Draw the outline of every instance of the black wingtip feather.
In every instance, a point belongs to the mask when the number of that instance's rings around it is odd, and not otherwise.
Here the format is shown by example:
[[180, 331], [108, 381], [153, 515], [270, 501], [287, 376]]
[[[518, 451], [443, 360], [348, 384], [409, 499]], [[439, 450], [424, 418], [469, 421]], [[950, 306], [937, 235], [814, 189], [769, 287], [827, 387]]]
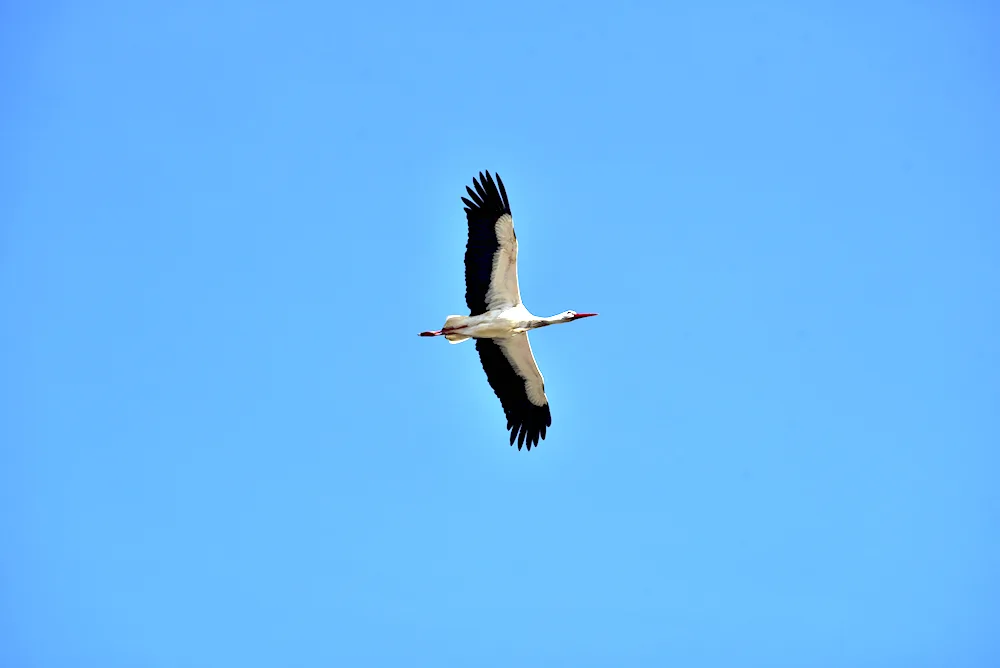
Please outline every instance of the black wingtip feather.
[[484, 202], [488, 197], [486, 190], [480, 182], [479, 180], [473, 179], [473, 183], [475, 187], [476, 191]]
[[502, 181], [499, 174], [496, 174], [496, 179], [499, 190], [505, 209], [509, 209], [509, 203], [506, 191]]
[[473, 191], [469, 186], [466, 186], [466, 189], [471, 198], [479, 208], [484, 206], [484, 200], [482, 196], [477, 191]]

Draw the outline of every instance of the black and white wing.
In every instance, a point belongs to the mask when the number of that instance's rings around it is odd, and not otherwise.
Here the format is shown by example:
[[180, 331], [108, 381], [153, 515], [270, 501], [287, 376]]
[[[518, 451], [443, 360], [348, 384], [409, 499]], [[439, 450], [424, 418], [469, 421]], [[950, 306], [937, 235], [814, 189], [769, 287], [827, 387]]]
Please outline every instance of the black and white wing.
[[476, 339], [476, 346], [490, 385], [499, 399], [506, 414], [511, 446], [517, 439], [519, 451], [526, 442], [528, 450], [538, 445], [540, 438], [544, 440], [547, 427], [551, 426], [551, 414], [544, 388], [544, 379], [534, 359], [526, 333], [503, 339]]
[[475, 189], [465, 186], [471, 199], [463, 198], [468, 224], [468, 239], [465, 257], [466, 281], [466, 301], [471, 315], [480, 315], [492, 309], [517, 305], [521, 303], [517, 274], [517, 244], [509, 201], [502, 182], [497, 173], [495, 183], [488, 170], [484, 175], [481, 171], [478, 179], [472, 179]]

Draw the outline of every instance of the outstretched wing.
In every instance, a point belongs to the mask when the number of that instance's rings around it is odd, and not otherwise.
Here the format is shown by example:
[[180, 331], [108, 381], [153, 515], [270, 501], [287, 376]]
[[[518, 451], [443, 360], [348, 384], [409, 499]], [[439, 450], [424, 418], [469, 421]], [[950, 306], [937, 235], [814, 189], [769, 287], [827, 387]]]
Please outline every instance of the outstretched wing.
[[484, 175], [481, 171], [478, 179], [472, 179], [475, 189], [465, 186], [471, 199], [463, 198], [468, 224], [468, 239], [465, 257], [466, 281], [466, 301], [471, 315], [479, 315], [496, 308], [514, 306], [521, 303], [517, 275], [517, 242], [509, 203], [504, 186], [497, 173], [495, 183], [488, 170]]
[[526, 442], [528, 450], [545, 438], [547, 427], [551, 426], [551, 414], [544, 388], [544, 380], [533, 357], [527, 334], [519, 334], [509, 338], [499, 339], [476, 339], [476, 346], [490, 385], [499, 399], [506, 414], [511, 446], [517, 439], [519, 451]]

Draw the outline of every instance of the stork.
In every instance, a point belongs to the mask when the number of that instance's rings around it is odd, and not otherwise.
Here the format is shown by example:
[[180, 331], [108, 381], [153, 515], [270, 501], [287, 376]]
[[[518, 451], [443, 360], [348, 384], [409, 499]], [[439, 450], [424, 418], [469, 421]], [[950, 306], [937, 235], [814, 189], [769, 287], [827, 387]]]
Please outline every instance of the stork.
[[490, 386], [500, 401], [506, 416], [511, 446], [517, 439], [519, 451], [526, 443], [528, 451], [546, 437], [546, 430], [551, 424], [551, 415], [542, 375], [535, 361], [528, 338], [528, 332], [533, 329], [570, 322], [597, 315], [569, 310], [550, 317], [534, 316], [522, 303], [518, 285], [517, 266], [518, 246], [507, 193], [498, 173], [495, 180], [488, 171], [473, 180], [474, 189], [465, 186], [471, 200], [462, 196], [468, 224], [468, 239], [465, 258], [466, 301], [470, 316], [449, 315], [441, 330], [420, 332], [423, 337], [443, 336], [453, 345], [473, 338]]

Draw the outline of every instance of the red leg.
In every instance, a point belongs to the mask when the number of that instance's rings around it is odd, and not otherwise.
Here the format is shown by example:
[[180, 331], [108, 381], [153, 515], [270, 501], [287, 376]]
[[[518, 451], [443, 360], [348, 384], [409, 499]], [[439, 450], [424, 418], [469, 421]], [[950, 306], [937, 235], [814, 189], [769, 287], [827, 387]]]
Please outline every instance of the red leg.
[[419, 336], [429, 337], [434, 336], [446, 335], [464, 329], [464, 327], [446, 327], [441, 330], [420, 332]]

